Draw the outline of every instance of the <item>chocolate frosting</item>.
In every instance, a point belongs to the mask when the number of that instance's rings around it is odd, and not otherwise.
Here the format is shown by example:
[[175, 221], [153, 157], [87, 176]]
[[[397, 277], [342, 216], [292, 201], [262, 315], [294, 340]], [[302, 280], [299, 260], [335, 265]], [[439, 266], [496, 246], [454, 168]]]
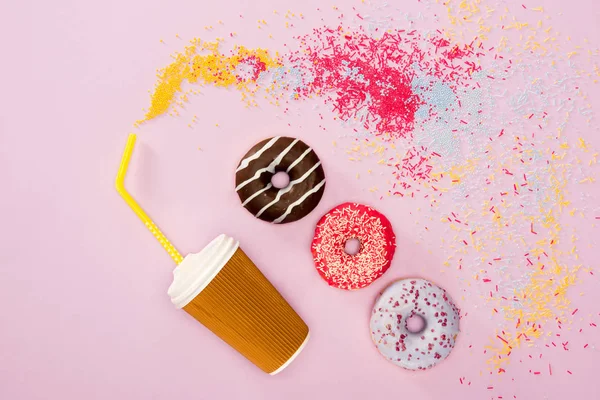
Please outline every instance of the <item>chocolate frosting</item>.
[[[241, 160], [236, 171], [236, 190], [244, 207], [256, 217], [265, 221], [275, 223], [287, 223], [301, 219], [313, 210], [319, 202], [325, 190], [325, 175], [320, 161], [314, 150], [300, 140], [294, 138], [278, 136], [266, 139], [253, 146]], [[271, 182], [272, 175], [281, 171], [285, 172], [289, 175], [290, 181], [286, 187], [280, 189], [273, 186]]]

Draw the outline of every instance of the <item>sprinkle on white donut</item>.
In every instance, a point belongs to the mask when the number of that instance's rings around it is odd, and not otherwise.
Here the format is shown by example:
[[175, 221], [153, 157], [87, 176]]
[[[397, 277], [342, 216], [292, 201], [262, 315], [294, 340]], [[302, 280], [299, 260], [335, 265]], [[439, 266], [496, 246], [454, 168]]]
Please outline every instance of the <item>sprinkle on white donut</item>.
[[[388, 360], [401, 367], [411, 370], [421, 370], [431, 368], [447, 357], [452, 350], [459, 332], [459, 311], [447, 294], [445, 290], [424, 279], [405, 279], [394, 282], [383, 291], [376, 301], [371, 315], [370, 326], [372, 339], [379, 352]], [[425, 320], [425, 326], [421, 331], [416, 333], [410, 332], [407, 327], [407, 320], [413, 315], [419, 315]]]

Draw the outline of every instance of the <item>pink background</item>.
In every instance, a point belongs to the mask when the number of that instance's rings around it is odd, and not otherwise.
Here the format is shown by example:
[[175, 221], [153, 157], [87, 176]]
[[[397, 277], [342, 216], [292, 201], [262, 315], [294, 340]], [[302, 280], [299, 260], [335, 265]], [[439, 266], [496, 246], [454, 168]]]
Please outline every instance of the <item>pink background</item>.
[[[3, 6], [0, 117], [0, 337], [0, 399], [321, 399], [398, 398], [437, 399], [445, 397], [472, 399], [489, 398], [492, 383], [495, 395], [528, 399], [575, 397], [600, 398], [598, 374], [599, 354], [578, 344], [571, 352], [553, 353], [556, 375], [513, 379], [529, 370], [514, 359], [509, 376], [489, 377], [482, 348], [495, 327], [471, 304], [457, 281], [440, 276], [439, 266], [444, 260], [434, 247], [416, 245], [413, 235], [415, 201], [382, 200], [366, 189], [385, 179], [376, 176], [365, 182], [354, 177], [365, 169], [349, 162], [346, 154], [331, 145], [343, 129], [333, 121], [320, 121], [310, 102], [298, 104], [299, 111], [283, 119], [276, 107], [245, 109], [236, 92], [206, 88], [179, 118], [162, 117], [136, 131], [131, 123], [141, 116], [155, 81], [154, 70], [169, 62], [169, 55], [192, 37], [212, 37], [203, 27], [224, 21], [224, 32], [237, 31], [237, 43], [276, 49], [304, 30], [288, 31], [281, 24], [259, 31], [253, 21], [271, 18], [274, 9], [305, 13], [308, 27], [318, 24], [317, 6], [327, 10], [332, 6], [316, 0], [265, 2], [219, 1], [214, 4], [200, 1], [162, 2], [153, 0], [88, 2], [59, 0], [48, 2], [14, 1]], [[242, 246], [311, 327], [312, 338], [304, 352], [285, 372], [275, 377], [267, 376], [170, 303], [166, 291], [171, 281], [172, 261], [113, 190], [113, 182], [128, 132], [140, 133], [126, 185], [182, 253], [197, 251], [222, 231], [240, 239]], [[446, 287], [460, 307], [473, 314], [461, 322], [463, 334], [450, 358], [426, 373], [411, 373], [390, 365], [373, 349], [368, 330], [369, 313], [376, 294], [394, 279], [414, 275], [432, 279]], [[312, 144], [323, 160], [328, 180], [326, 193], [315, 211], [297, 223], [276, 227], [255, 219], [241, 207], [233, 188], [233, 172], [240, 157], [253, 143], [275, 134], [297, 136]], [[316, 274], [309, 251], [314, 225], [323, 213], [343, 200], [373, 204], [390, 218], [398, 237], [399, 250], [389, 272], [367, 289], [352, 293], [331, 289]], [[577, 0], [565, 5], [558, 1], [536, 1], [555, 17], [554, 26], [579, 38], [599, 39], [599, 11], [593, 0]], [[575, 296], [575, 304], [594, 312], [600, 298], [597, 280], [578, 288], [587, 296]], [[598, 331], [589, 331], [579, 337], [580, 343], [597, 341]], [[201, 120], [191, 130], [187, 125], [196, 113]], [[581, 235], [598, 235], [598, 229], [585, 228]], [[328, 126], [329, 135], [317, 129], [319, 123]], [[598, 136], [588, 138], [596, 148], [600, 147]], [[459, 375], [473, 383], [460, 386]], [[573, 375], [564, 374], [564, 364], [573, 370]], [[408, 11], [418, 2], [406, 1]], [[248, 22], [240, 24], [240, 12]], [[581, 249], [589, 257], [593, 249]]]

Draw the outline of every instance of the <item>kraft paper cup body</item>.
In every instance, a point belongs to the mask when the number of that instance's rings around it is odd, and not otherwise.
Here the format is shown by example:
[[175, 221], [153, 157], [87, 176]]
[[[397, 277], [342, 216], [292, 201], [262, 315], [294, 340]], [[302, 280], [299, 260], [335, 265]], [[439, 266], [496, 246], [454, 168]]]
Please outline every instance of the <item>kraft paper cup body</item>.
[[225, 235], [221, 235], [216, 238], [199, 253], [187, 255], [174, 271], [174, 280], [168, 292], [174, 304], [188, 313], [257, 366], [269, 374], [276, 374], [282, 370], [300, 353], [309, 338], [309, 328], [241, 249], [237, 241]]

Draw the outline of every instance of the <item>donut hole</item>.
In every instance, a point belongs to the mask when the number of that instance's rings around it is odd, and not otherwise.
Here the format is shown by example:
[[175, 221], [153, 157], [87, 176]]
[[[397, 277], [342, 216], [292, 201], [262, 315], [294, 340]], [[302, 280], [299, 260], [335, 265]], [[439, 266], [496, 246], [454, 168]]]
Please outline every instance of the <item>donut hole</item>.
[[361, 248], [361, 243], [359, 239], [357, 238], [349, 238], [345, 243], [344, 250], [346, 254], [353, 256], [359, 253], [359, 252]]
[[271, 177], [271, 183], [275, 188], [279, 189], [283, 189], [287, 187], [289, 185], [290, 179], [289, 175], [284, 171], [280, 171], [276, 173]]
[[420, 333], [425, 330], [426, 326], [426, 322], [424, 318], [420, 315], [415, 314], [410, 316], [406, 319], [406, 329], [411, 333], [416, 334]]

